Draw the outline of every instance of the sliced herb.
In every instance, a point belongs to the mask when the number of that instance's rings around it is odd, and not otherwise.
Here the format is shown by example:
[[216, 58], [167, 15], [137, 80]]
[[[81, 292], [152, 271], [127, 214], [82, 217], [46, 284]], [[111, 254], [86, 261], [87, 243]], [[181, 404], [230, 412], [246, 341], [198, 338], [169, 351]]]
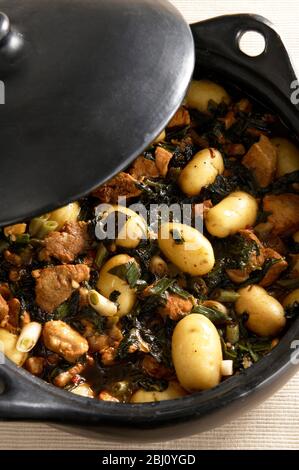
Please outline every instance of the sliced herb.
[[141, 273], [139, 268], [136, 262], [134, 261], [130, 261], [126, 263], [116, 266], [109, 270], [109, 273], [114, 275], [127, 282], [130, 286], [131, 287], [135, 287], [137, 282], [140, 278]]
[[218, 310], [207, 307], [203, 305], [198, 305], [194, 307], [193, 308], [191, 313], [194, 313], [201, 314], [207, 317], [210, 321], [216, 325], [219, 325], [224, 324], [230, 321], [231, 321], [230, 317], [224, 313]]

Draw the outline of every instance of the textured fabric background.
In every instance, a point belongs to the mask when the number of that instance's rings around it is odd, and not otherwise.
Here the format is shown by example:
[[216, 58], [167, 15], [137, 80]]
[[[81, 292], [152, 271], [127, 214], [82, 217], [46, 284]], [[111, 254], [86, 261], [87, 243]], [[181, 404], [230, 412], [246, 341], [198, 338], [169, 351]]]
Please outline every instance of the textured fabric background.
[[[128, 444], [112, 444], [106, 441], [81, 437], [54, 428], [49, 425], [40, 423], [4, 422], [0, 423], [0, 449], [131, 449], [248, 449], [299, 449], [299, 373], [282, 390], [257, 409], [230, 423], [212, 431], [184, 439], [155, 445], [139, 445], [135, 442]], [[217, 15], [242, 12], [257, 13], [266, 17], [272, 21], [284, 40], [293, 57], [294, 65], [299, 69], [299, 46], [298, 35], [299, 3], [295, 0], [287, 0], [283, 2], [275, 0], [171, 0], [182, 12], [190, 23]]]

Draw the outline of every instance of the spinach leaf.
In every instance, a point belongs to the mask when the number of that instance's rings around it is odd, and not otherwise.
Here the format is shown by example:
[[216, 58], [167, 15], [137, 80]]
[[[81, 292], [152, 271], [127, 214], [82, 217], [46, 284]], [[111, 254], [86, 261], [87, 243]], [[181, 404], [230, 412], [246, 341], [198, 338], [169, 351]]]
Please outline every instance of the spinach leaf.
[[139, 268], [137, 264], [133, 261], [132, 261], [127, 262], [127, 263], [116, 266], [109, 270], [109, 273], [114, 275], [127, 282], [130, 286], [131, 287], [135, 287], [137, 282], [140, 278], [141, 273]]
[[201, 305], [198, 305], [193, 308], [191, 313], [194, 313], [201, 314], [207, 317], [213, 324], [218, 325], [224, 324], [232, 320], [231, 319], [230, 317], [224, 313], [212, 308]]

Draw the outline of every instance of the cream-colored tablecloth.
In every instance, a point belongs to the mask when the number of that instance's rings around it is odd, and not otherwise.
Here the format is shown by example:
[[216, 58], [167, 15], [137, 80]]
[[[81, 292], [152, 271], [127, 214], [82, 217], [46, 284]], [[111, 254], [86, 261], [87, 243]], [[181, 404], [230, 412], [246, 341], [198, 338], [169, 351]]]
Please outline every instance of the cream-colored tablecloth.
[[[6, 422], [0, 423], [0, 449], [139, 449], [279, 449], [299, 449], [299, 373], [282, 390], [257, 409], [230, 423], [212, 431], [181, 440], [152, 445], [139, 445], [134, 442], [130, 444], [116, 444], [69, 434], [45, 424], [36, 423]], [[276, 26], [292, 54], [294, 65], [299, 68], [299, 47], [298, 34], [299, 4], [297, 0], [287, 0], [283, 2], [276, 0], [171, 0], [183, 13], [189, 22], [193, 22], [210, 17], [230, 13], [244, 12], [255, 13], [268, 17]]]

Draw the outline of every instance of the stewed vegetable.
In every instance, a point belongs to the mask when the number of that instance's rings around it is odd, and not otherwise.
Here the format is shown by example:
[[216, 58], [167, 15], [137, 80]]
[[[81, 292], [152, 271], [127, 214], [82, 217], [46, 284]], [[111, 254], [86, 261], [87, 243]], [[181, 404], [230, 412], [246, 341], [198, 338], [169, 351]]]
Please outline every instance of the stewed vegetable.
[[126, 169], [82, 199], [52, 212], [0, 230], [0, 345], [8, 358], [34, 375], [82, 397], [118, 403], [138, 403], [174, 399], [217, 386], [234, 374], [239, 374], [272, 351], [299, 311], [299, 149], [277, 117], [242, 96], [240, 92], [206, 80], [194, 80], [190, 86], [184, 103], [152, 145]]

